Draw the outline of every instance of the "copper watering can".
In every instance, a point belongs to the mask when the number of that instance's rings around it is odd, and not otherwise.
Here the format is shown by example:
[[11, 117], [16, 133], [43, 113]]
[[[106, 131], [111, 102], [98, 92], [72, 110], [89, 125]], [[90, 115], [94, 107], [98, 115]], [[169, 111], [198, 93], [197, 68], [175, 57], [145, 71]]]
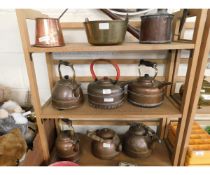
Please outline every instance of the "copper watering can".
[[63, 15], [65, 14], [68, 9], [64, 9], [66, 10], [57, 18], [36, 18], [36, 33], [35, 46], [40, 47], [56, 47], [63, 46], [65, 45], [62, 31], [59, 20], [60, 20]]

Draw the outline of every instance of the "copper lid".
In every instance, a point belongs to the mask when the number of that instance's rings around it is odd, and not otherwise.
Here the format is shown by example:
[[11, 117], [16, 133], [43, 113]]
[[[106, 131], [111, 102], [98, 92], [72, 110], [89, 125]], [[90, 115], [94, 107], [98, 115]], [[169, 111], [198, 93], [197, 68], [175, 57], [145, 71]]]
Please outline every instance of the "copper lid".
[[100, 130], [97, 130], [96, 132], [97, 136], [98, 136], [104, 139], [112, 139], [114, 137], [115, 133], [116, 132], [108, 128], [104, 128]]

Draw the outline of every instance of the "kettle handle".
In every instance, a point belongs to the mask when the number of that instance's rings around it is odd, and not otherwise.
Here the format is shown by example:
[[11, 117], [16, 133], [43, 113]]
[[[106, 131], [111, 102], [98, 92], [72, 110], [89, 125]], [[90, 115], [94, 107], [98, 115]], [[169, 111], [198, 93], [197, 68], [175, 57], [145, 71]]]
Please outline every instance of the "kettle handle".
[[111, 60], [103, 59], [95, 59], [95, 61], [94, 59], [90, 65], [90, 69], [92, 76], [92, 77], [96, 82], [98, 79], [96, 76], [93, 68], [95, 63], [100, 61], [104, 61], [109, 63], [113, 65], [115, 67], [117, 74], [115, 80], [118, 81], [120, 76], [120, 70], [118, 64]]
[[74, 83], [75, 81], [75, 71], [73, 66], [74, 65], [70, 63], [62, 60], [59, 60], [58, 71], [59, 71], [59, 75], [60, 79], [64, 79], [61, 72], [61, 65], [63, 65], [67, 66], [71, 68], [73, 72], [73, 76], [72, 77]]
[[139, 61], [138, 69], [139, 73], [139, 76], [141, 76], [140, 66], [142, 65], [153, 68], [155, 71], [155, 76], [154, 74], [153, 79], [155, 79], [157, 75], [158, 71], [157, 66], [157, 64], [149, 61], [146, 61], [142, 59], [142, 60]]
[[91, 131], [88, 130], [87, 132], [87, 136], [96, 141], [100, 142], [104, 142], [104, 139], [98, 136], [97, 136], [95, 132]]
[[70, 136], [74, 136], [75, 134], [74, 129], [72, 125], [72, 121], [68, 119], [59, 119], [58, 123], [60, 131], [61, 130], [62, 130], [62, 122], [64, 122], [67, 126], [68, 124], [68, 128], [66, 129], [64, 128], [63, 130], [68, 130], [70, 135]]

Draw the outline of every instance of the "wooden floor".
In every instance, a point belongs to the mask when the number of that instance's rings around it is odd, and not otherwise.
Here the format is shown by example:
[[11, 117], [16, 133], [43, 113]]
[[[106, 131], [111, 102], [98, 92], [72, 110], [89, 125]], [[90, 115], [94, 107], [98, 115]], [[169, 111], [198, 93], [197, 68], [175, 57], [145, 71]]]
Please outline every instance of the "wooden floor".
[[[122, 161], [123, 161], [139, 165], [140, 166], [170, 166], [172, 165], [170, 160], [168, 151], [166, 147], [165, 143], [157, 143], [157, 144], [154, 151], [150, 157], [146, 159], [139, 159], [131, 158], [122, 153], [116, 157], [112, 160], [103, 160], [99, 159], [92, 155], [91, 150], [91, 139], [90, 139], [86, 136], [81, 134], [79, 135], [81, 140], [80, 143], [81, 151], [80, 160], [78, 163], [79, 165], [84, 166], [117, 166], [121, 160]], [[51, 159], [50, 163], [57, 161], [56, 155], [55, 152], [55, 148], [53, 152], [52, 151]]]
[[58, 110], [54, 108], [53, 107], [50, 100], [49, 101], [42, 109], [42, 112], [41, 117], [44, 118], [71, 118], [71, 120], [82, 120], [101, 121], [108, 120], [117, 121], [121, 121], [136, 120], [148, 118], [170, 118], [181, 117], [181, 113], [180, 112], [174, 104], [166, 97], [162, 105], [158, 107], [154, 108], [144, 108], [132, 105], [126, 101], [124, 103], [122, 106], [116, 109], [104, 110], [106, 109], [98, 109], [91, 107], [88, 103], [87, 97], [85, 94], [85, 103], [80, 107], [75, 109], [67, 110]]

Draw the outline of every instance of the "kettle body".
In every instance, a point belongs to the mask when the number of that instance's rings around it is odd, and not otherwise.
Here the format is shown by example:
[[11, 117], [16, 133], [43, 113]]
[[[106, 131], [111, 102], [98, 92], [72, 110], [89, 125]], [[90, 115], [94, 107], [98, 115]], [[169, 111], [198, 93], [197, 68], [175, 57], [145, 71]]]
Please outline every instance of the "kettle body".
[[142, 123], [134, 123], [136, 124], [132, 124], [129, 129], [126, 133], [123, 140], [123, 150], [128, 156], [138, 158], [146, 158], [150, 156], [155, 146], [156, 140], [157, 142], [157, 137], [155, 134], [155, 132], [148, 127], [146, 126]]
[[93, 132], [88, 131], [87, 135], [93, 140], [91, 146], [93, 155], [101, 159], [112, 159], [118, 155], [122, 150], [122, 145], [121, 145], [119, 136], [112, 130], [107, 128], [102, 128], [104, 129], [95, 130], [97, 131]]
[[[94, 81], [89, 84], [88, 87], [88, 100], [91, 106], [98, 108], [109, 109], [111, 109], [119, 107], [123, 104], [125, 97], [124, 92], [124, 88], [123, 84], [119, 83], [118, 80], [120, 76], [120, 70], [117, 64], [114, 63], [110, 60], [101, 59], [97, 59], [92, 62], [90, 66], [91, 73], [94, 80]], [[116, 80], [113, 80], [107, 77], [103, 77], [103, 79], [98, 80], [93, 69], [94, 64], [100, 61], [105, 61], [112, 64], [115, 68], [117, 72]]]
[[[60, 80], [57, 82], [52, 91], [52, 106], [58, 109], [69, 109], [73, 108], [78, 107], [83, 103], [84, 99], [82, 90], [79, 83], [75, 81], [75, 71], [72, 64], [68, 63], [69, 62], [60, 61], [59, 64], [58, 68], [59, 72]], [[71, 80], [67, 75], [63, 77], [60, 69], [61, 65], [69, 66], [73, 71], [73, 76]]]

